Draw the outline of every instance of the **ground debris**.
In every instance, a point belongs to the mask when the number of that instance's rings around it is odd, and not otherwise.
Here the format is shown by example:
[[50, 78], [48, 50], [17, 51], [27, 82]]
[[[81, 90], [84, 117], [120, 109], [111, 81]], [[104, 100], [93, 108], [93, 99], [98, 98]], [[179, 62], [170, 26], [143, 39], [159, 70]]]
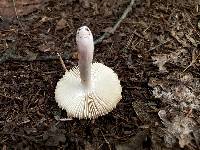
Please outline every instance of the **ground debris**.
[[150, 85], [153, 89], [153, 94], [156, 98], [160, 98], [162, 101], [162, 102], [172, 106], [174, 108], [180, 108], [182, 111], [187, 108], [196, 109], [198, 110], [200, 107], [200, 94], [199, 96], [200, 90], [199, 92], [200, 86], [200, 81], [198, 78], [194, 78], [190, 73], [186, 74], [187, 73], [182, 74], [182, 73], [175, 72], [172, 74], [168, 75], [168, 76], [161, 79], [155, 78], [151, 78], [149, 82], [149, 87]]
[[[8, 1], [3, 0], [4, 4], [0, 6], [0, 15], [2, 10], [14, 17], [0, 16], [0, 22], [0, 93], [0, 149], [48, 149], [67, 149], [71, 150], [80, 149], [115, 149], [119, 147], [146, 150], [152, 149], [161, 150], [179, 150], [183, 147], [190, 150], [199, 149], [200, 130], [199, 126], [200, 122], [199, 116], [200, 74], [199, 42], [200, 34], [198, 25], [199, 21], [199, 2], [190, 0], [172, 1], [115, 0], [111, 1], [103, 0], [72, 0], [44, 1], [38, 0], [30, 1], [24, 0], [23, 2], [18, 0]], [[95, 62], [101, 62], [115, 70], [119, 76], [123, 90], [123, 98], [112, 112], [95, 120], [80, 120], [73, 118], [69, 118], [64, 110], [59, 109], [55, 101], [54, 94], [56, 83], [62, 76], [64, 72], [57, 53], [60, 53], [67, 70], [77, 65], [77, 51], [75, 41], [76, 29], [83, 25], [87, 25], [91, 29], [98, 44], [95, 45]], [[166, 111], [166, 118], [161, 118], [159, 112]], [[3, 6], [8, 3], [13, 12], [7, 11], [8, 7]]]
[[184, 49], [178, 49], [177, 51], [173, 52], [172, 52], [169, 54], [157, 54], [154, 56], [152, 56], [152, 60], [154, 61], [153, 64], [157, 65], [159, 69], [159, 70], [161, 73], [168, 72], [167, 68], [165, 66], [166, 63], [176, 64], [177, 63], [181, 64], [181, 66], [185, 66], [185, 64], [186, 60], [185, 60], [184, 56], [187, 55], [187, 51]]
[[143, 144], [146, 140], [147, 142], [147, 135], [148, 131], [142, 131], [138, 132], [135, 136], [130, 138], [129, 140], [124, 143], [118, 144], [116, 147], [117, 150], [134, 150], [132, 149], [137, 150], [142, 150]]
[[[177, 138], [178, 139], [180, 147], [182, 148], [187, 147], [191, 147], [189, 146], [193, 145], [192, 140], [194, 140], [193, 136], [192, 138], [192, 134], [195, 130], [196, 132], [197, 127], [195, 121], [191, 118], [187, 116], [184, 116], [180, 114], [175, 116], [175, 117], [170, 119], [171, 121], [168, 120], [167, 117], [165, 110], [160, 110], [158, 113], [159, 117], [161, 118], [162, 122], [166, 128], [164, 137], [165, 143], [166, 143], [168, 147], [173, 147], [173, 146], [176, 142]], [[195, 146], [192, 147], [196, 148]]]
[[[27, 15], [27, 14], [32, 12], [42, 7], [45, 7], [45, 2], [50, 1], [48, 0], [31, 0], [33, 1], [26, 0], [20, 1], [22, 0], [13, 0], [9, 1], [5, 0], [1, 0], [0, 3], [0, 16], [7, 17], [12, 17], [17, 15], [19, 16], [23, 15]], [[15, 7], [14, 9], [14, 5], [16, 7], [16, 8]], [[15, 13], [15, 9], [16, 9], [16, 11]]]
[[66, 139], [65, 133], [67, 133], [63, 130], [58, 129], [54, 124], [50, 129], [43, 134], [43, 140], [46, 141], [45, 144], [47, 146], [56, 146], [60, 144], [61, 143], [65, 143]]

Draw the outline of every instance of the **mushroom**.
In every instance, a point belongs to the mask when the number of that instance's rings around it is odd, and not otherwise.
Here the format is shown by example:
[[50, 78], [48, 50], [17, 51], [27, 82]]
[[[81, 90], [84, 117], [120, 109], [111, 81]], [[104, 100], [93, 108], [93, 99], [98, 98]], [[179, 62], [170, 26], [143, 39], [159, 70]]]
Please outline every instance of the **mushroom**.
[[94, 47], [93, 36], [90, 30], [87, 26], [83, 26], [78, 29], [76, 36], [76, 40], [78, 48], [79, 56], [78, 66], [75, 67], [68, 71], [66, 71], [64, 76], [58, 82], [55, 91], [55, 98], [58, 104], [61, 108], [66, 110], [69, 117], [75, 117], [81, 119], [94, 119], [100, 116], [104, 115], [113, 110], [122, 97], [121, 95], [122, 89], [120, 82], [116, 73], [110, 68], [100, 63], [92, 63], [93, 57]]

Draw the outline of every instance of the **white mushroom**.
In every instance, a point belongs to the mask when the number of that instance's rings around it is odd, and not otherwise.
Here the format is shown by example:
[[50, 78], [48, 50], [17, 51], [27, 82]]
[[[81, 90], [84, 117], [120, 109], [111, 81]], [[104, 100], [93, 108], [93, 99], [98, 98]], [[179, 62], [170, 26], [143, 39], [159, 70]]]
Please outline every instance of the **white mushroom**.
[[122, 89], [116, 73], [110, 68], [100, 63], [92, 63], [94, 48], [93, 37], [91, 32], [89, 28], [85, 26], [78, 28], [76, 37], [76, 41], [78, 46], [79, 54], [79, 61], [77, 66], [66, 72], [64, 76], [60, 80], [57, 84], [55, 92], [55, 98], [58, 104], [61, 108], [66, 110], [69, 117], [75, 117], [81, 119], [85, 118], [89, 118], [93, 119], [98, 117], [104, 115], [113, 110], [122, 97], [121, 95]]

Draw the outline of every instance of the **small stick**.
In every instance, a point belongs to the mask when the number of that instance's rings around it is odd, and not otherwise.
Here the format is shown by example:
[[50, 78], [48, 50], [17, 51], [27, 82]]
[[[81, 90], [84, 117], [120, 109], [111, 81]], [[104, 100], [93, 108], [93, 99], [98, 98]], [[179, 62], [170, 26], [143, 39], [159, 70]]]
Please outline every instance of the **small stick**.
[[23, 31], [29, 38], [30, 39], [32, 38], [28, 35], [30, 34], [27, 34], [21, 22], [20, 21], [17, 11], [15, 0], [12, 0], [14, 8], [15, 13], [17, 20]]
[[[8, 55], [7, 57], [7, 52], [5, 55], [1, 56], [0, 57], [0, 64], [8, 60], [25, 61], [42, 61], [53, 60], [57, 60], [58, 58], [58, 57], [56, 56], [48, 55], [50, 56], [39, 56], [35, 59], [33, 60], [28, 57], [30, 56], [25, 57], [13, 55]], [[100, 37], [94, 41], [94, 43], [95, 45], [102, 42], [105, 38], [107, 38], [116, 31], [117, 28], [120, 24], [126, 17], [129, 12], [131, 11], [134, 4], [136, 0], [131, 0], [129, 5], [128, 6], [125, 10], [124, 12], [117, 22], [112, 28], [110, 32], [106, 32]], [[29, 34], [26, 33], [25, 30], [22, 25], [20, 21], [19, 20], [19, 16], [18, 16], [16, 7], [15, 0], [12, 0], [13, 2], [14, 7], [16, 15], [17, 21], [18, 19], [19, 24], [26, 35], [30, 38]], [[64, 56], [65, 59], [68, 59], [69, 56]], [[66, 68], [67, 67], [63, 67], [65, 71]], [[62, 60], [61, 63], [62, 65]], [[59, 58], [59, 60], [60, 58], [59, 56]]]
[[200, 52], [195, 58], [194, 54], [195, 56], [194, 52], [195, 53], [193, 49], [193, 51], [192, 62], [184, 69], [182, 73], [184, 72], [190, 67], [194, 64], [195, 64], [197, 60], [200, 55]]
[[57, 54], [58, 56], [62, 66], [65, 72], [67, 71], [67, 69], [61, 56], [58, 52]]
[[112, 28], [110, 32], [105, 32], [104, 34], [94, 41], [94, 43], [95, 45], [102, 42], [104, 39], [110, 36], [110, 34], [113, 34], [116, 30], [117, 28], [120, 24], [126, 17], [128, 13], [132, 10], [132, 7], [136, 0], [131, 0], [130, 4], [128, 6], [122, 15], [117, 22]]
[[106, 138], [101, 129], [100, 130], [102, 135], [106, 143], [108, 144], [109, 150], [111, 150], [111, 147], [109, 142]]
[[160, 47], [170, 41], [169, 39], [151, 48], [146, 52], [148, 52], [152, 51]]

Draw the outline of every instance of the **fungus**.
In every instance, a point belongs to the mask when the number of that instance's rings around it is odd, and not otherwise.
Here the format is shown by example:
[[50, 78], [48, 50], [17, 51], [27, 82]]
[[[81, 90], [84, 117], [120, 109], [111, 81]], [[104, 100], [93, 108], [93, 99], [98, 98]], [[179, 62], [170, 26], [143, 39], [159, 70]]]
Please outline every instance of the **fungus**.
[[55, 91], [55, 98], [58, 104], [61, 108], [66, 110], [69, 117], [75, 117], [80, 119], [87, 118], [94, 119], [100, 116], [104, 115], [113, 110], [121, 99], [122, 98], [121, 94], [122, 90], [117, 74], [110, 68], [100, 63], [92, 63], [93, 57], [94, 47], [93, 36], [89, 28], [84, 26], [77, 29], [76, 40], [78, 48], [79, 56], [78, 66], [75, 67], [70, 70], [65, 72], [65, 75], [61, 78], [57, 84]]

